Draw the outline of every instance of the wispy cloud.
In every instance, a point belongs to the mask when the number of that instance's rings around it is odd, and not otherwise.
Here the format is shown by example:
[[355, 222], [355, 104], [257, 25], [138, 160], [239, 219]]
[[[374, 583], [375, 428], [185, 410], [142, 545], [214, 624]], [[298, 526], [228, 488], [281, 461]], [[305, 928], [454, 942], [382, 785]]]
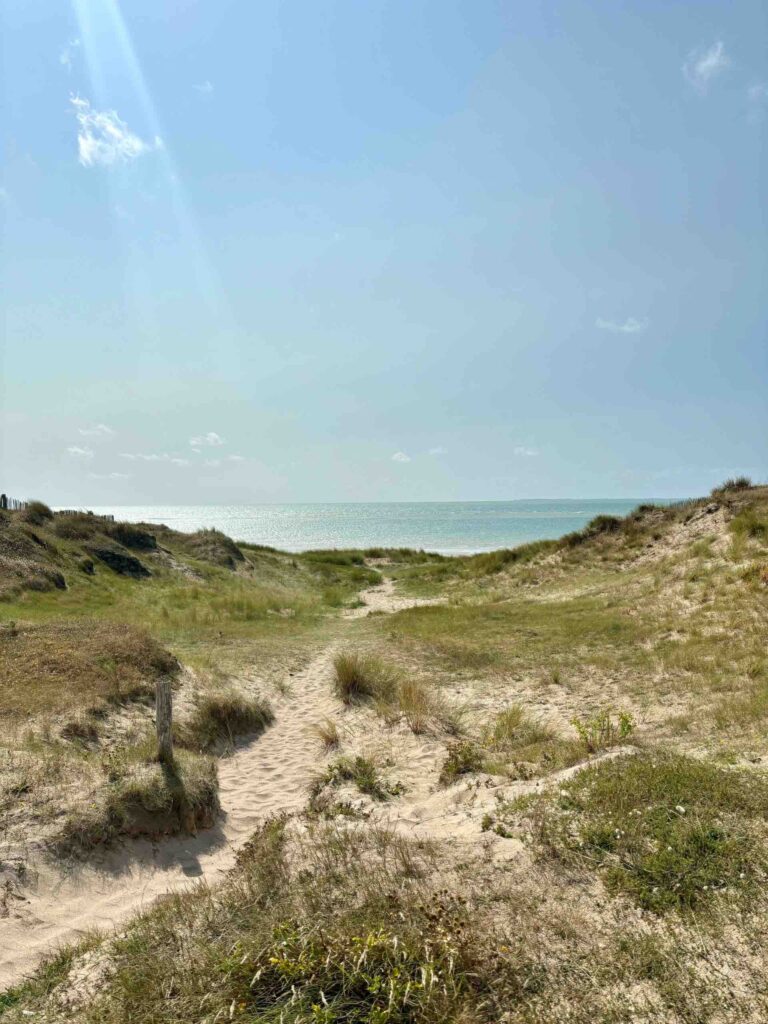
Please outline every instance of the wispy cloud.
[[646, 330], [648, 326], [648, 319], [639, 320], [633, 317], [627, 317], [623, 323], [597, 318], [596, 323], [596, 328], [615, 333], [633, 334], [640, 333]]
[[214, 91], [214, 87], [208, 79], [203, 82], [193, 86], [195, 90], [201, 94], [206, 95], [210, 95]]
[[702, 94], [706, 92], [710, 82], [729, 65], [729, 59], [725, 52], [724, 43], [718, 39], [710, 48], [692, 51], [683, 65], [682, 72], [687, 81], [698, 91]]
[[237, 454], [231, 454], [226, 457], [226, 461], [235, 462], [241, 462], [245, 461], [245, 457]]
[[120, 457], [132, 461], [142, 461], [152, 463], [166, 463], [181, 466], [190, 466], [190, 460], [185, 458], [167, 453], [152, 453], [148, 454], [138, 453], [120, 453]]
[[224, 445], [225, 441], [215, 432], [211, 431], [206, 434], [190, 438], [189, 444], [194, 450], [198, 451], [204, 447], [218, 447]]
[[428, 450], [428, 454], [433, 456], [437, 456], [447, 454], [446, 448], [438, 445]]
[[8, 203], [10, 199], [10, 195], [5, 187], [0, 187], [0, 203], [4, 204]]
[[539, 450], [523, 445], [516, 445], [513, 449], [513, 455], [519, 457], [535, 457], [539, 455]]
[[66, 448], [66, 452], [72, 457], [80, 459], [90, 459], [94, 457], [94, 453], [93, 450], [87, 447], [82, 447], [75, 445], [73, 445]]
[[391, 459], [395, 462], [400, 463], [408, 463], [412, 460], [407, 454], [401, 451], [398, 451], [392, 455]]
[[125, 480], [131, 478], [129, 474], [118, 472], [113, 472], [102, 474], [91, 472], [87, 475], [92, 479], [116, 480], [120, 479]]
[[65, 45], [60, 52], [59, 57], [59, 62], [71, 74], [73, 61], [73, 52], [80, 47], [80, 38], [74, 38]]
[[114, 430], [110, 427], [104, 424], [97, 424], [90, 427], [79, 428], [78, 431], [81, 436], [90, 437], [105, 437], [114, 435]]
[[162, 141], [157, 136], [151, 145], [129, 130], [126, 124], [115, 111], [97, 111], [91, 108], [89, 101], [78, 96], [71, 96], [70, 101], [75, 110], [78, 126], [78, 156], [80, 164], [86, 167], [97, 165], [109, 167], [117, 164], [129, 162], [154, 149], [162, 148]]

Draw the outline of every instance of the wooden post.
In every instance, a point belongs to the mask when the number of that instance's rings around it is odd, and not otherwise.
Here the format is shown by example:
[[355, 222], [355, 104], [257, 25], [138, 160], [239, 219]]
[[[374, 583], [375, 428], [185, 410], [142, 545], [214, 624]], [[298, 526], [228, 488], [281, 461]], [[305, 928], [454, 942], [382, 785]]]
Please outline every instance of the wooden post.
[[172, 700], [171, 679], [166, 676], [158, 679], [156, 685], [156, 726], [158, 749], [157, 757], [160, 762], [170, 766], [174, 763], [172, 739]]

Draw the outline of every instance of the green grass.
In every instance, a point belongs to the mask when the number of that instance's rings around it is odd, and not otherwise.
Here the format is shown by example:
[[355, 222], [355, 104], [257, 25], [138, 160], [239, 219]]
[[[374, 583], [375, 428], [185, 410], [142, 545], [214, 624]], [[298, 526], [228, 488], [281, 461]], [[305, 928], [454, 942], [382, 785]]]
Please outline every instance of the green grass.
[[748, 898], [764, 881], [768, 860], [766, 844], [766, 820], [768, 816], [768, 780], [756, 773], [723, 768], [674, 753], [656, 750], [633, 756], [619, 758], [586, 768], [560, 786], [557, 795], [546, 795], [524, 802], [525, 814], [533, 826], [537, 842], [551, 855], [590, 870], [597, 870], [610, 892], [625, 894], [643, 908], [656, 912], [702, 910], [721, 892], [731, 900]]

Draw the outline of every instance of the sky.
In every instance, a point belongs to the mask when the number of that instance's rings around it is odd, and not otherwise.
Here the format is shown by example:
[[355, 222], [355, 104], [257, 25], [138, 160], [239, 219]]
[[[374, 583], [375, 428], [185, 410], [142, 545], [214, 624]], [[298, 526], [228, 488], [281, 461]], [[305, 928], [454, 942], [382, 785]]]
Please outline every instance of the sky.
[[763, 0], [528, 0], [258, 0], [4, 0], [0, 12], [2, 68], [2, 297], [0, 490], [60, 506], [317, 501], [492, 500], [539, 497], [678, 497], [702, 494], [733, 473], [768, 478], [768, 241], [766, 140], [768, 131], [768, 9]]

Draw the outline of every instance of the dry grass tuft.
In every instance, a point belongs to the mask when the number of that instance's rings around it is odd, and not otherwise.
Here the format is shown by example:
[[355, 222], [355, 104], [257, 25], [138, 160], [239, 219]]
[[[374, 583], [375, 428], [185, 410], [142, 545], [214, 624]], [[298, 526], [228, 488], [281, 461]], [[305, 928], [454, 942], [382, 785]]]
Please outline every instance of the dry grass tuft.
[[397, 673], [381, 659], [373, 655], [345, 652], [337, 655], [334, 660], [334, 688], [338, 697], [347, 705], [368, 699], [390, 703], [395, 693], [398, 681]]
[[326, 751], [336, 749], [340, 744], [340, 735], [337, 723], [333, 719], [326, 718], [312, 726], [312, 731], [318, 738]]
[[239, 736], [259, 734], [274, 721], [274, 715], [268, 702], [260, 697], [247, 697], [233, 689], [205, 693], [198, 696], [192, 715], [175, 729], [177, 741], [185, 746], [198, 751], [230, 750]]

